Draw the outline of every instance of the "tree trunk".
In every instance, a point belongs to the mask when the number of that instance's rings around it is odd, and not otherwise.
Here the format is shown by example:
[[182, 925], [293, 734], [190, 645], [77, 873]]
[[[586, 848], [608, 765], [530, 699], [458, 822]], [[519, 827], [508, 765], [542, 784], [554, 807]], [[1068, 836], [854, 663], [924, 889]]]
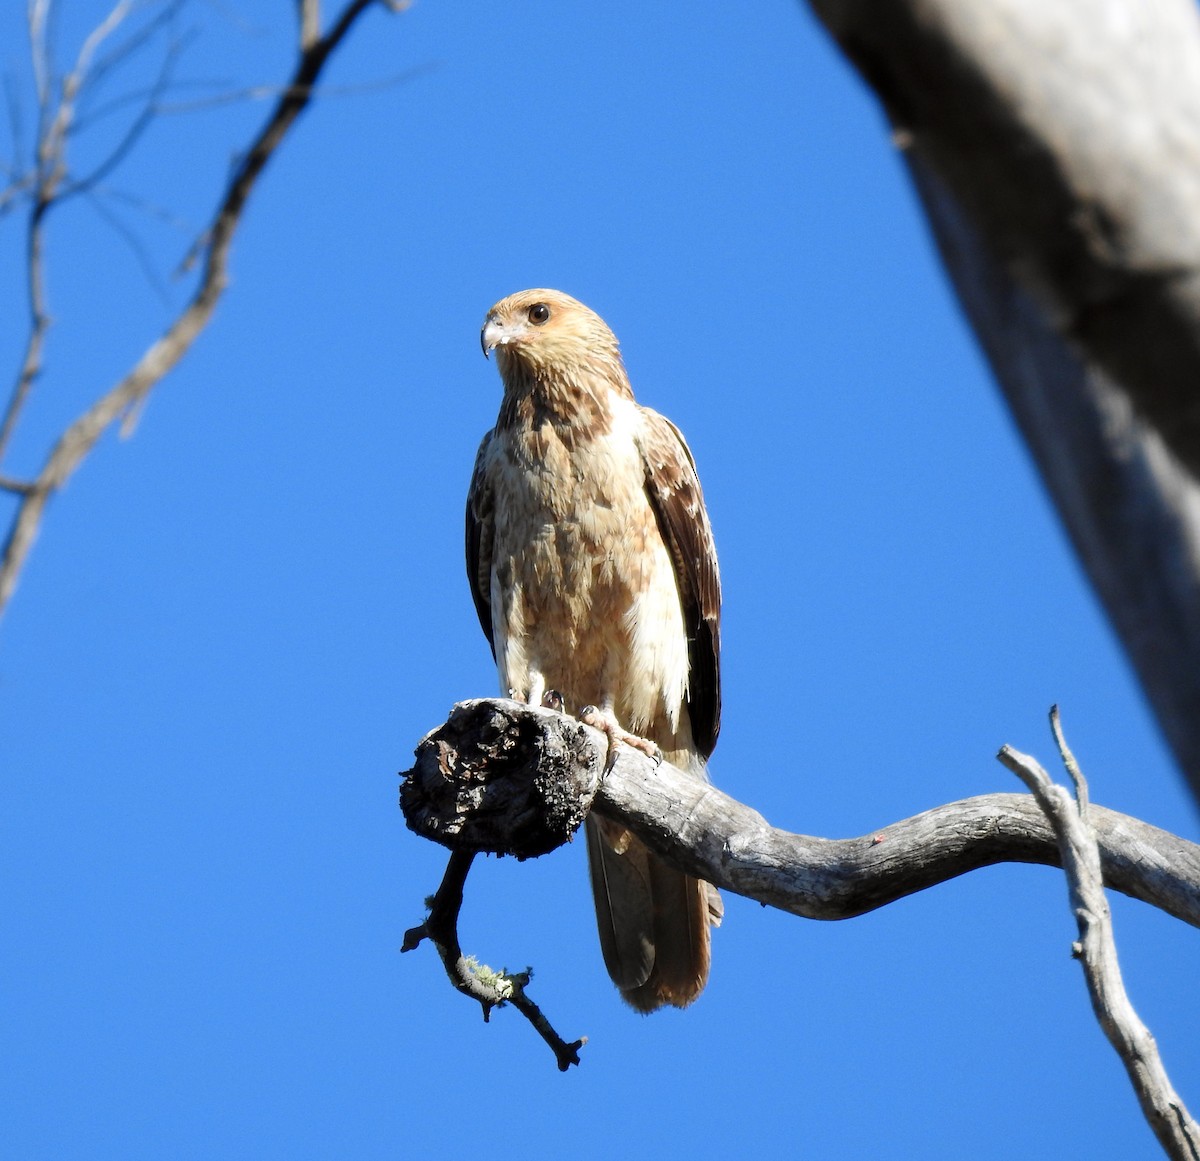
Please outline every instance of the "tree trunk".
[[809, 0], [814, 9], [882, 101], [907, 160], [949, 274], [1085, 568], [1135, 668], [1174, 753], [1200, 802], [1200, 11], [1192, 0], [1020, 0]]

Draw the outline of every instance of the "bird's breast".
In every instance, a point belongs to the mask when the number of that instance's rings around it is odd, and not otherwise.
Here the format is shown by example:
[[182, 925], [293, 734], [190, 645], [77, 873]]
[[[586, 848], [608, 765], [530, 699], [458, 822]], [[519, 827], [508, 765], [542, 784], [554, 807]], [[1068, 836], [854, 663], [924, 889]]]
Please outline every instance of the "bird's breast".
[[665, 716], [677, 721], [687, 687], [687, 646], [674, 570], [645, 490], [645, 471], [636, 437], [640, 417], [635, 404], [617, 408], [607, 430], [587, 438], [562, 438], [551, 423], [505, 433], [493, 461], [494, 529], [492, 592], [493, 621], [503, 688], [525, 689], [534, 670], [566, 696], [569, 708], [608, 701], [634, 730]]

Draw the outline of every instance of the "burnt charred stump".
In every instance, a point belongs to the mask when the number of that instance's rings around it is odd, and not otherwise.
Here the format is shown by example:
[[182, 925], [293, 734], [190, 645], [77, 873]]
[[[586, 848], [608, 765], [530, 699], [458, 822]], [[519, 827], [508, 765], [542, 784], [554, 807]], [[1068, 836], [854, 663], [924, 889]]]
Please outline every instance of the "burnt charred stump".
[[409, 829], [454, 851], [516, 856], [519, 860], [543, 855], [571, 840], [591, 807], [602, 773], [601, 760], [585, 726], [557, 712], [500, 699], [466, 701], [455, 705], [447, 721], [422, 739], [416, 751], [416, 765], [404, 774], [399, 800]]

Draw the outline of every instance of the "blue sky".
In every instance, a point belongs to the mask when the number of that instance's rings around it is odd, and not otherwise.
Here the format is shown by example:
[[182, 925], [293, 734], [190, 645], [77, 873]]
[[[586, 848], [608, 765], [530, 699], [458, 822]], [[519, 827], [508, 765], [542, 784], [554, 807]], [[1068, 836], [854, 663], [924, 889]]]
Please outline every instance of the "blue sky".
[[[0, 1120], [14, 1158], [612, 1157], [625, 1156], [1158, 1157], [1157, 1147], [1087, 1004], [1062, 877], [1042, 867], [991, 868], [844, 924], [807, 923], [730, 897], [708, 991], [693, 1009], [642, 1018], [623, 1007], [601, 968], [581, 846], [529, 864], [489, 860], [475, 872], [462, 930], [465, 946], [495, 966], [536, 966], [533, 994], [565, 1036], [589, 1035], [582, 1066], [564, 1077], [517, 1013], [498, 1012], [489, 1026], [447, 985], [429, 948], [401, 957], [398, 945], [441, 875], [443, 853], [406, 832], [396, 806], [396, 772], [457, 699], [495, 692], [495, 675], [462, 572], [461, 512], [475, 448], [499, 406], [499, 378], [479, 354], [478, 327], [491, 302], [524, 286], [557, 286], [595, 307], [619, 335], [638, 398], [676, 420], [697, 457], [722, 560], [725, 724], [711, 770], [720, 786], [796, 832], [845, 837], [968, 795], [1018, 788], [992, 756], [1004, 741], [1052, 759], [1045, 711], [1056, 700], [1097, 801], [1198, 840], [1197, 817], [948, 290], [881, 114], [801, 4], [418, 3], [400, 17], [371, 11], [332, 66], [331, 87], [266, 173], [234, 249], [231, 289], [190, 357], [157, 391], [131, 440], [107, 439], [55, 503], [0, 634]], [[95, 205], [67, 205], [49, 228], [51, 347], [10, 470], [32, 470], [55, 432], [134, 360], [187, 289], [169, 276], [204, 221], [232, 157], [265, 114], [246, 101], [160, 120]], [[1193, 930], [1122, 897], [1113, 900], [1126, 980], [1185, 1099], [1200, 1105], [1199, 942]], [[186, 97], [276, 81], [287, 73], [293, 5], [213, 2], [187, 10]], [[18, 221], [0, 220], [0, 366], [16, 368], [23, 338]], [[20, 4], [0, 14], [0, 64], [26, 83]], [[64, 3], [59, 42], [71, 51], [105, 6]], [[79, 164], [102, 157], [115, 120], [79, 140]], [[166, 285], [147, 280], [126, 234]]]

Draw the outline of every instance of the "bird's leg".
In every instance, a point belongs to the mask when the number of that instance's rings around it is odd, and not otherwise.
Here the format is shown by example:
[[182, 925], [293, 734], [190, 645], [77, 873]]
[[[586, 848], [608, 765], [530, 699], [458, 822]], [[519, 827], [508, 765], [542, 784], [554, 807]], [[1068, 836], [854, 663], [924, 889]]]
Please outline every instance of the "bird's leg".
[[608, 740], [608, 754], [603, 773], [608, 774], [615, 763], [620, 744], [625, 744], [646, 754], [658, 765], [663, 761], [662, 752], [656, 743], [631, 733], [620, 726], [610, 706], [601, 708], [594, 705], [588, 705], [579, 712], [578, 717], [583, 723], [599, 730], [605, 734]]

